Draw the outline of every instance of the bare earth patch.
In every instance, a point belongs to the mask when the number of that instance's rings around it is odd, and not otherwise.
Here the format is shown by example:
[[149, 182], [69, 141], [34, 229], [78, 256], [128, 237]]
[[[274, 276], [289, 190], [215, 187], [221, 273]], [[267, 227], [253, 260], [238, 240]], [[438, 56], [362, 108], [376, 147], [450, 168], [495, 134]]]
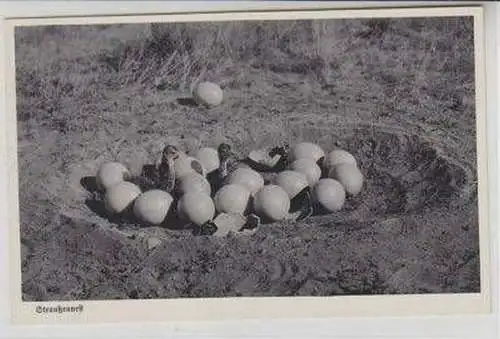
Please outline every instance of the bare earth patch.
[[[192, 44], [159, 51], [159, 40], [149, 40], [149, 28], [145, 25], [61, 28], [22, 28], [17, 34], [18, 117], [23, 300], [61, 300], [192, 297], [442, 293], [479, 292], [479, 257], [472, 30], [469, 18], [437, 18], [433, 20], [389, 20], [387, 25], [371, 21], [340, 21], [311, 27], [305, 23], [275, 24], [213, 24], [210, 31], [178, 25], [179, 38]], [[348, 200], [342, 212], [313, 217], [299, 223], [283, 222], [264, 225], [253, 235], [231, 234], [225, 237], [193, 236], [189, 231], [158, 227], [144, 227], [129, 220], [109, 220], [91, 196], [92, 178], [104, 160], [121, 161], [138, 175], [144, 165], [154, 163], [165, 143], [174, 143], [188, 152], [200, 146], [216, 147], [222, 141], [230, 142], [242, 156], [250, 150], [282, 141], [314, 141], [328, 151], [335, 143], [354, 154], [367, 181], [360, 196]], [[190, 103], [190, 85], [202, 77], [223, 85], [225, 98], [221, 106], [205, 110]], [[150, 252], [144, 239], [151, 234], [161, 239], [161, 244]], [[316, 38], [321, 39], [323, 47], [314, 49]], [[202, 44], [208, 37], [214, 37], [214, 44]], [[245, 32], [247, 46], [240, 45]]]

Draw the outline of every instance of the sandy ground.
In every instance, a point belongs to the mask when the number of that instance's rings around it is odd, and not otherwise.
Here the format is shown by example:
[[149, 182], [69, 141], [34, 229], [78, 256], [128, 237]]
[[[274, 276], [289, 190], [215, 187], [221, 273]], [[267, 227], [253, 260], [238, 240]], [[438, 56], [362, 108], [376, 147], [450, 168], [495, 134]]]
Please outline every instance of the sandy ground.
[[[241, 296], [268, 296], [479, 292], [479, 255], [475, 129], [473, 39], [471, 19], [443, 19], [415, 20], [266, 23], [173, 26], [163, 39], [152, 39], [148, 25], [57, 28], [21, 28], [16, 34], [16, 57], [18, 88], [18, 134], [23, 300], [56, 300]], [[91, 199], [88, 184], [101, 162], [112, 160], [126, 164], [136, 175], [144, 165], [154, 162], [165, 143], [175, 143], [188, 152], [200, 146], [216, 147], [222, 141], [230, 142], [241, 156], [258, 147], [282, 141], [315, 141], [328, 151], [336, 142], [356, 156], [366, 180], [362, 194], [349, 200], [341, 213], [312, 217], [300, 223], [284, 222], [264, 225], [252, 236], [232, 234], [225, 237], [195, 236], [184, 230], [140, 226], [132, 222], [117, 223], [108, 219]], [[209, 110], [189, 104], [190, 86], [202, 78], [222, 85], [225, 94], [223, 105]], [[155, 235], [163, 241], [153, 251], [149, 250], [140, 235]]]

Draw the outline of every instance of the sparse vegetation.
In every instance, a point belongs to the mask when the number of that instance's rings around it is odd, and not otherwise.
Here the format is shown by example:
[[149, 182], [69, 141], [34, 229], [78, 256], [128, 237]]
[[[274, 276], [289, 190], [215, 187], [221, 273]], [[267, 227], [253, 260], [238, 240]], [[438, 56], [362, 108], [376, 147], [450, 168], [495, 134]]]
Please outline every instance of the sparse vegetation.
[[[479, 290], [478, 233], [475, 132], [473, 18], [417, 18], [407, 19], [193, 23], [165, 24], [166, 30], [152, 31], [149, 25], [28, 27], [16, 29], [16, 60], [21, 241], [23, 245], [23, 296], [25, 300], [83, 299], [261, 295], [305, 295], [448, 292], [475, 292]], [[144, 164], [153, 164], [165, 143], [173, 143], [188, 151], [228, 141], [240, 154], [276, 142], [312, 141], [322, 145], [327, 152], [334, 143], [354, 154], [366, 180], [366, 189], [356, 199], [349, 199], [343, 212], [294, 224], [283, 222], [263, 227], [251, 237], [193, 237], [185, 232], [153, 227], [144, 228], [107, 219], [92, 202], [90, 178], [104, 160], [122, 162], [135, 176]], [[224, 103], [211, 109], [200, 108], [189, 101], [191, 88], [200, 80], [216, 82], [224, 89]], [[139, 240], [143, 232], [163, 240], [151, 253]], [[135, 236], [122, 235], [130, 229], [140, 232]]]

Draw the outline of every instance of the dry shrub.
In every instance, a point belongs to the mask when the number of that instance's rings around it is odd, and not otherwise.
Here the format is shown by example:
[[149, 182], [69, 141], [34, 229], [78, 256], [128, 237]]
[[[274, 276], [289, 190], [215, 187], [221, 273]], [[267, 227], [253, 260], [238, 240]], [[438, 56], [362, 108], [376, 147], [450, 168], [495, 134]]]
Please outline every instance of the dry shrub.
[[331, 61], [336, 44], [336, 22], [330, 21], [252, 21], [246, 22], [186, 23], [152, 23], [150, 39], [132, 44], [122, 44], [102, 58], [117, 72], [128, 78], [121, 81], [138, 81], [142, 83], [152, 83], [157, 86], [186, 89], [202, 78], [213, 78], [228, 68], [246, 66], [270, 69], [279, 72], [294, 72], [304, 74], [321, 72]]

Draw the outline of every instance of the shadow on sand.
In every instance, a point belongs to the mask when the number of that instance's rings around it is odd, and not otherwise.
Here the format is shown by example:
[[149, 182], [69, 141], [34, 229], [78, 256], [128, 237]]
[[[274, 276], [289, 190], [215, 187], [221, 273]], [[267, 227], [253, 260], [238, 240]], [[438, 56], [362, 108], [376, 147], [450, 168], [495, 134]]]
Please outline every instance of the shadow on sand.
[[197, 105], [194, 99], [190, 97], [182, 97], [184, 98], [179, 98], [176, 100], [178, 104], [182, 105], [183, 106], [194, 107], [198, 106]]

